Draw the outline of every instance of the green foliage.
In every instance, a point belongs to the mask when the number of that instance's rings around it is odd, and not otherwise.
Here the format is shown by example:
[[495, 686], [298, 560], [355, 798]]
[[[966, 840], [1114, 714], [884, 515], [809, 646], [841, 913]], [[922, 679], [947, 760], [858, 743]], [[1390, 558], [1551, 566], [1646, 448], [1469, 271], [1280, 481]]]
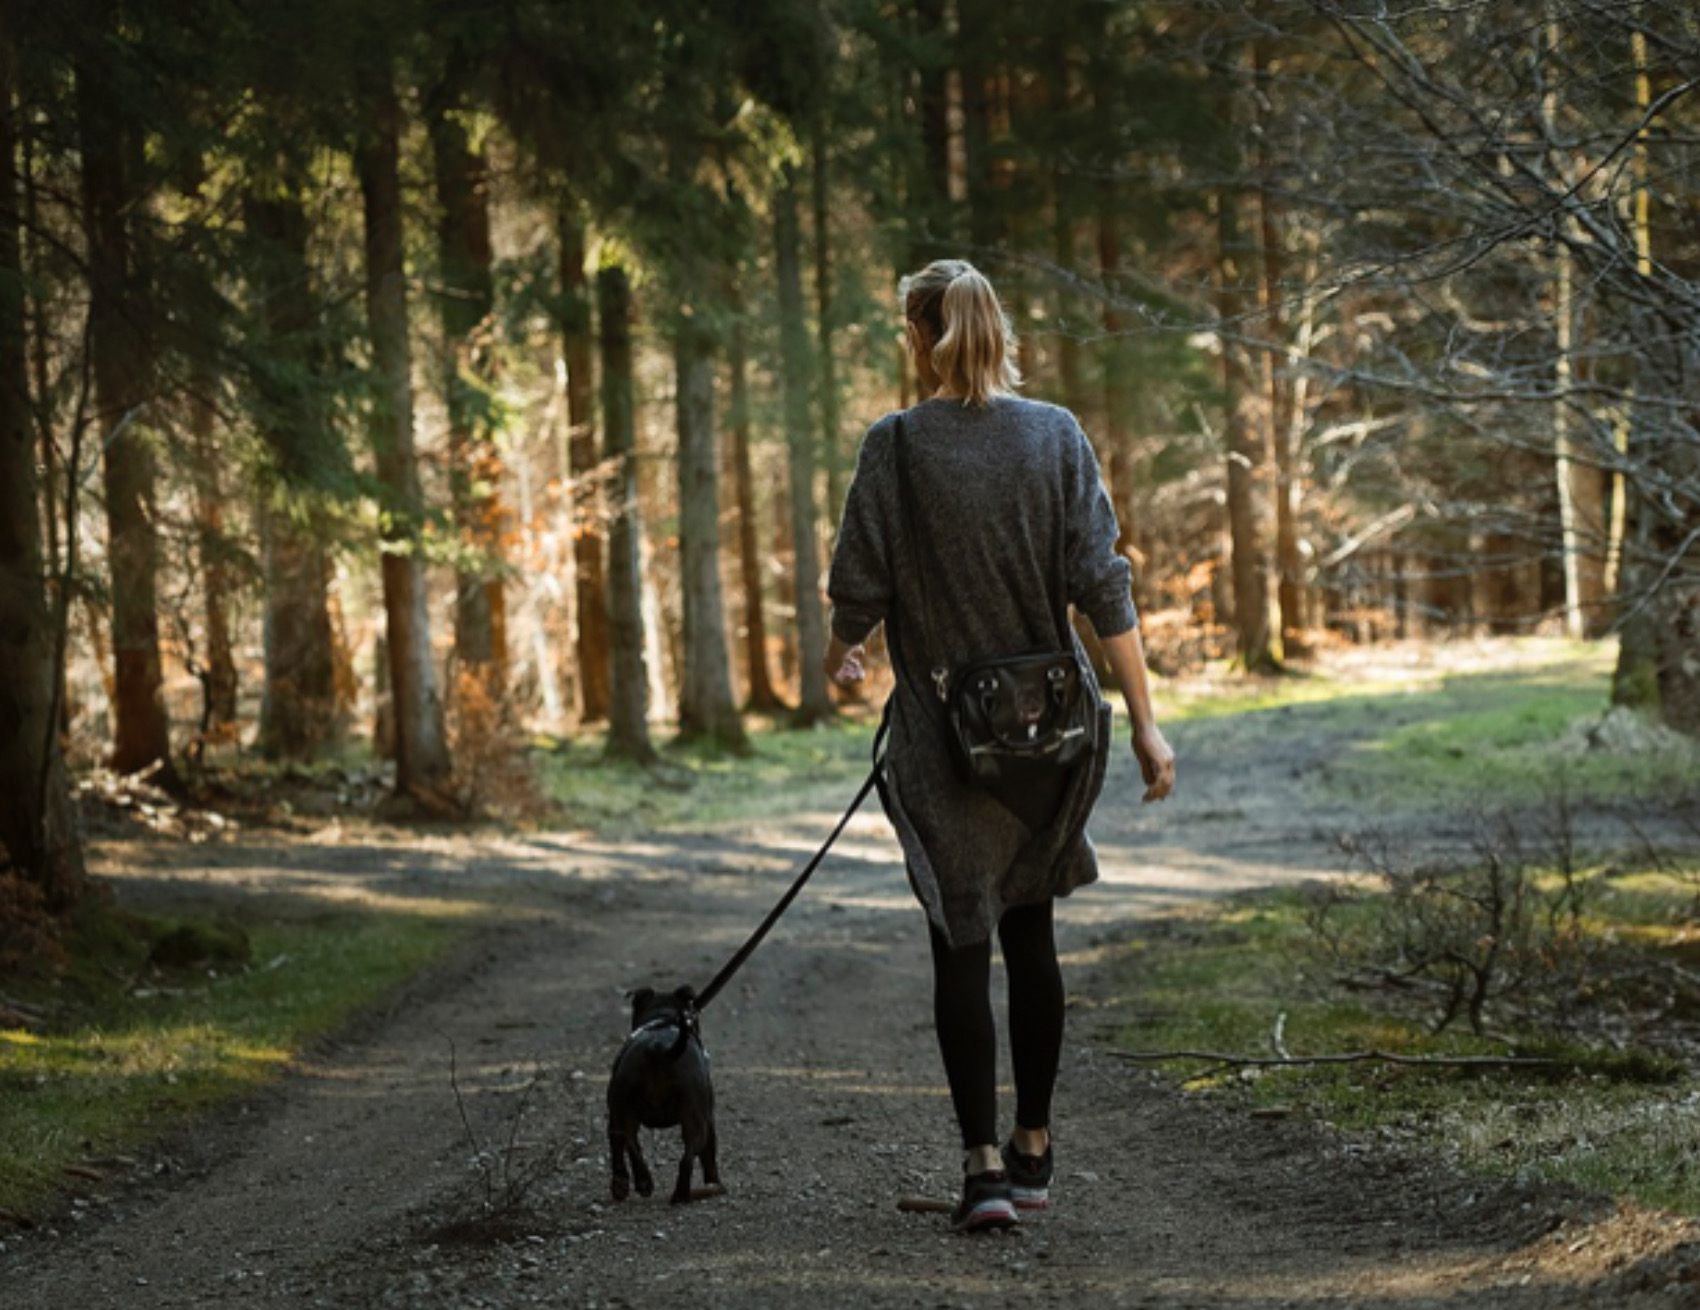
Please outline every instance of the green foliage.
[[65, 1167], [135, 1150], [166, 1128], [278, 1078], [311, 1040], [340, 1026], [450, 946], [458, 937], [454, 918], [441, 913], [326, 912], [309, 918], [164, 922], [92, 906], [85, 908], [65, 944], [71, 963], [58, 983], [22, 984], [22, 997], [37, 1003], [52, 1016], [44, 1028], [0, 1030], [0, 1208], [26, 1214], [49, 1203], [66, 1185]]

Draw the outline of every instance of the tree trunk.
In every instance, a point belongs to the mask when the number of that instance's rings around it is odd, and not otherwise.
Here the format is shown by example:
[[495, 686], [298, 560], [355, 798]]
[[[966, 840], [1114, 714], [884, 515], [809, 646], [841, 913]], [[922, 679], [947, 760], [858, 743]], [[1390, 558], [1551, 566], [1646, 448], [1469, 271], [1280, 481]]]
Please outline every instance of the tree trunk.
[[326, 601], [332, 573], [322, 542], [284, 509], [267, 507], [261, 514], [262, 568], [266, 584], [263, 628], [266, 676], [261, 706], [258, 746], [267, 759], [292, 760], [313, 758], [338, 737], [340, 718], [336, 687], [334, 631]]
[[814, 434], [809, 403], [809, 342], [803, 304], [800, 262], [800, 241], [793, 167], [786, 166], [781, 186], [773, 198], [775, 258], [781, 344], [783, 405], [787, 435], [795, 583], [797, 592], [796, 625], [800, 657], [800, 692], [796, 720], [801, 726], [823, 721], [835, 713], [820, 655], [826, 650], [826, 629], [821, 598], [815, 478]]
[[[1261, 242], [1260, 281], [1266, 340], [1270, 343], [1266, 358], [1270, 446], [1275, 472], [1275, 563], [1277, 580], [1277, 631], [1282, 658], [1303, 654], [1303, 562], [1298, 535], [1302, 478], [1298, 465], [1297, 382], [1288, 372], [1293, 359], [1285, 299], [1286, 255], [1277, 190], [1276, 163], [1267, 92], [1256, 95], [1260, 238]], [[1254, 47], [1257, 77], [1263, 83], [1271, 69], [1269, 43], [1259, 40]]]
[[916, 271], [932, 260], [952, 254], [952, 207], [950, 197], [950, 101], [947, 68], [948, 35], [944, 0], [915, 0], [916, 34], [922, 50], [918, 65], [918, 102], [922, 148], [915, 160], [916, 173], [911, 176], [906, 217], [909, 224], [907, 259], [909, 272]]
[[[20, 169], [23, 194], [23, 226], [20, 245], [29, 317], [29, 351], [35, 397], [46, 397], [51, 391], [51, 361], [55, 348], [53, 338], [53, 307], [43, 277], [35, 273], [42, 263], [45, 231], [40, 218], [38, 185], [35, 167], [35, 132], [22, 132]], [[64, 605], [65, 623], [70, 625], [70, 598], [61, 601], [57, 591], [65, 572], [61, 560], [61, 540], [69, 537], [61, 531], [61, 520], [62, 496], [70, 478], [60, 476], [56, 434], [49, 407], [37, 406], [35, 425], [41, 460], [40, 496], [44, 510], [48, 575], [54, 589], [48, 598], [52, 606]], [[75, 714], [65, 660], [53, 659], [59, 732], [67, 732]]]
[[190, 399], [193, 455], [197, 555], [201, 573], [205, 632], [205, 666], [196, 673], [204, 685], [206, 736], [213, 741], [236, 741], [238, 680], [232, 651], [228, 613], [232, 586], [229, 562], [230, 548], [226, 539], [223, 483], [220, 455], [215, 439], [216, 413], [211, 394], [216, 382], [206, 369], [197, 370], [195, 393]]
[[1119, 532], [1115, 550], [1131, 558], [1136, 579], [1141, 571], [1130, 554], [1133, 513], [1133, 494], [1130, 371], [1122, 317], [1113, 305], [1120, 271], [1121, 244], [1118, 208], [1121, 199], [1110, 183], [1101, 185], [1097, 232], [1100, 275], [1107, 295], [1102, 312], [1103, 331], [1103, 428], [1099, 439], [1112, 503], [1116, 511]]
[[642, 532], [634, 436], [633, 373], [630, 288], [626, 271], [617, 265], [606, 265], [598, 272], [597, 287], [601, 353], [602, 408], [606, 455], [610, 463], [609, 575], [608, 604], [610, 619], [612, 673], [608, 753], [645, 762], [654, 758], [647, 721], [649, 703], [641, 558]]
[[0, 256], [0, 791], [7, 799], [0, 807], [0, 852], [23, 879], [40, 890], [48, 910], [60, 914], [76, 903], [85, 887], [83, 858], [54, 716], [56, 633], [50, 620], [42, 566], [35, 436], [28, 383], [26, 297], [22, 265], [13, 88], [16, 70], [9, 20], [0, 13]]
[[740, 575], [744, 597], [745, 649], [749, 691], [748, 708], [758, 713], [776, 714], [788, 709], [774, 687], [770, 670], [756, 499], [751, 456], [745, 328], [741, 303], [731, 331], [729, 358], [731, 396], [732, 468], [737, 506]]
[[993, 44], [998, 30], [997, 14], [990, 0], [957, 0], [956, 47], [961, 93], [963, 151], [969, 234], [973, 258], [987, 268], [993, 267], [1004, 232], [1003, 218], [993, 200], [991, 93]]
[[423, 504], [414, 449], [409, 336], [399, 164], [401, 113], [387, 56], [378, 56], [369, 67], [370, 83], [365, 89], [368, 118], [356, 158], [364, 210], [367, 315], [372, 348], [371, 434], [378, 477], [384, 491], [386, 518], [382, 570], [390, 680], [395, 708], [396, 791], [438, 809], [446, 803], [451, 767], [433, 661], [421, 535]]
[[836, 330], [831, 253], [831, 222], [829, 185], [830, 157], [827, 112], [819, 109], [812, 118], [812, 193], [814, 233], [814, 277], [817, 317], [820, 451], [826, 477], [827, 521], [835, 523], [847, 493], [845, 460], [840, 430], [841, 402], [836, 366]]
[[[1078, 332], [1068, 315], [1069, 301], [1064, 278], [1058, 277], [1055, 287], [1057, 332], [1056, 341], [1058, 382], [1062, 403], [1077, 415], [1083, 425], [1089, 422]], [[1053, 222], [1053, 258], [1057, 268], [1066, 274], [1074, 271], [1076, 258], [1074, 223], [1064, 195], [1059, 184], [1053, 192], [1056, 209]]]
[[[1099, 181], [1096, 194], [1096, 238], [1100, 279], [1105, 297], [1102, 309], [1103, 421], [1098, 440], [1104, 473], [1120, 529], [1116, 549], [1132, 563], [1137, 590], [1142, 572], [1131, 548], [1133, 496], [1131, 409], [1132, 370], [1123, 333], [1125, 324], [1114, 303], [1120, 292], [1122, 245], [1120, 215], [1127, 199], [1113, 179]], [[1105, 122], [1121, 111], [1114, 72], [1105, 65], [1103, 51], [1092, 59], [1089, 72], [1094, 109]]]
[[138, 424], [153, 389], [153, 354], [144, 325], [146, 276], [131, 219], [144, 200], [136, 191], [142, 148], [137, 125], [123, 111], [97, 73], [85, 67], [77, 75], [77, 104], [82, 153], [82, 205], [88, 253], [89, 341], [97, 414], [93, 436], [101, 443], [109, 539], [115, 678], [113, 769], [125, 774], [154, 768], [154, 781], [169, 787], [177, 784], [170, 758], [169, 725], [163, 701], [157, 599], [156, 471], [152, 443]]
[[[1659, 692], [1659, 636], [1656, 619], [1642, 597], [1651, 545], [1651, 507], [1642, 502], [1638, 485], [1633, 507], [1629, 481], [1623, 470], [1632, 466], [1636, 443], [1635, 424], [1646, 381], [1640, 376], [1632, 388], [1616, 431], [1618, 466], [1612, 478], [1612, 516], [1608, 531], [1606, 585], [1616, 598], [1619, 615], [1619, 651], [1613, 678], [1613, 704], [1657, 708]], [[1646, 279], [1651, 273], [1650, 173], [1645, 128], [1638, 132], [1632, 158], [1634, 182], [1630, 220], [1637, 254], [1637, 274]], [[1645, 36], [1638, 30], [1631, 34], [1631, 54], [1635, 75], [1635, 100], [1638, 114], [1644, 122], [1652, 99]], [[1637, 363], [1638, 374], [1649, 372], [1644, 360]]]
[[504, 514], [496, 491], [501, 471], [490, 419], [492, 370], [489, 334], [494, 301], [488, 190], [488, 161], [482, 148], [474, 150], [462, 121], [454, 115], [461, 99], [452, 74], [431, 98], [427, 126], [432, 148], [438, 213], [438, 251], [442, 289], [437, 298], [443, 351], [441, 367], [449, 430], [449, 465], [452, 508], [465, 557], [456, 574], [455, 651], [457, 666], [480, 682], [493, 700], [501, 700], [506, 682], [505, 601], [500, 572]]
[[714, 342], [709, 330], [694, 317], [680, 316], [673, 329], [676, 401], [683, 665], [680, 680], [680, 736], [741, 750], [747, 742], [732, 696], [719, 567], [719, 494], [714, 431]]
[[[1268, 390], [1245, 345], [1234, 339], [1244, 333], [1254, 279], [1254, 253], [1241, 222], [1241, 195], [1230, 185], [1223, 185], [1215, 194], [1218, 242], [1217, 278], [1225, 417], [1224, 440], [1227, 469], [1227, 515], [1232, 544], [1233, 607], [1237, 657], [1245, 672], [1266, 672], [1277, 666], [1269, 609], [1268, 570], [1259, 498], [1263, 491], [1266, 443], [1260, 420]], [[1229, 90], [1232, 123], [1242, 116], [1243, 87], [1237, 85]]]
[[256, 417], [260, 435], [275, 459], [283, 485], [266, 494], [258, 510], [264, 585], [264, 682], [257, 745], [272, 760], [312, 759], [339, 737], [344, 722], [336, 681], [336, 642], [330, 608], [331, 569], [313, 495], [295, 485], [313, 481], [337, 444], [328, 409], [318, 394], [322, 363], [312, 343], [320, 318], [308, 260], [309, 225], [299, 170], [283, 157], [276, 180], [251, 187], [244, 200], [244, 219], [256, 249], [255, 293], [261, 305], [265, 355], [278, 372], [261, 378]]
[[575, 530], [573, 537], [576, 583], [577, 647], [583, 723], [607, 721], [612, 699], [611, 637], [604, 551], [607, 516], [606, 495], [597, 446], [593, 373], [594, 343], [590, 293], [586, 272], [586, 236], [581, 207], [569, 197], [562, 201], [558, 217], [561, 299], [560, 321], [567, 372], [569, 466], [574, 486]]

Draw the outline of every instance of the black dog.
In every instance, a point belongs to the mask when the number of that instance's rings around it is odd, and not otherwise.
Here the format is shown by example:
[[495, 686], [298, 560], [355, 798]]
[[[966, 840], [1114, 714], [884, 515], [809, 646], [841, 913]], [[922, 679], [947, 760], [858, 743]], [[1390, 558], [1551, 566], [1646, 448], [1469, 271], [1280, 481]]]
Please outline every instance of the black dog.
[[625, 1200], [634, 1182], [638, 1194], [647, 1197], [653, 1192], [653, 1180], [640, 1149], [639, 1128], [681, 1128], [684, 1150], [671, 1203], [689, 1202], [694, 1161], [701, 1158], [705, 1185], [719, 1188], [709, 1055], [701, 1042], [693, 987], [681, 986], [669, 997], [658, 996], [650, 987], [632, 993], [632, 1031], [615, 1060], [607, 1095], [612, 1197], [617, 1201]]

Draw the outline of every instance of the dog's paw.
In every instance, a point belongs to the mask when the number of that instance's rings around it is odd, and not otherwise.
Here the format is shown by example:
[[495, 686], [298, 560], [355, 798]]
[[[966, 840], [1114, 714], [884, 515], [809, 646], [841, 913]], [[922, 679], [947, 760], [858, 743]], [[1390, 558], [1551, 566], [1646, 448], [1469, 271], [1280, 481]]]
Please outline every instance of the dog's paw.
[[654, 1185], [652, 1176], [646, 1171], [637, 1172], [634, 1181], [636, 1191], [642, 1197], [649, 1197], [653, 1193]]
[[612, 1199], [616, 1202], [621, 1202], [628, 1198], [631, 1186], [630, 1181], [624, 1177], [616, 1176], [611, 1179], [611, 1189]]

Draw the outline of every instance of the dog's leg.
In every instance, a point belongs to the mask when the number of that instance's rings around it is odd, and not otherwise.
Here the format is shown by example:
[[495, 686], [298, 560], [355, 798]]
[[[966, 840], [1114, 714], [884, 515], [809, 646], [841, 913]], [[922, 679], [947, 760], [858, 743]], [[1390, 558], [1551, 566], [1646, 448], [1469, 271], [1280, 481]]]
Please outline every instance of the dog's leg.
[[627, 1145], [631, 1158], [633, 1176], [635, 1189], [640, 1197], [649, 1197], [654, 1189], [653, 1178], [642, 1153], [639, 1129], [634, 1124], [627, 1137]]
[[694, 1144], [698, 1137], [685, 1128], [682, 1132], [684, 1144], [684, 1152], [681, 1159], [675, 1188], [670, 1200], [673, 1205], [691, 1201], [691, 1183], [697, 1151]]
[[721, 1186], [717, 1163], [717, 1135], [713, 1120], [708, 1121], [706, 1141], [702, 1153], [703, 1172], [705, 1185], [711, 1187]]
[[609, 1153], [611, 1169], [611, 1192], [614, 1202], [624, 1201], [629, 1195], [631, 1183], [627, 1168], [626, 1157], [627, 1133], [611, 1121], [608, 1130]]

